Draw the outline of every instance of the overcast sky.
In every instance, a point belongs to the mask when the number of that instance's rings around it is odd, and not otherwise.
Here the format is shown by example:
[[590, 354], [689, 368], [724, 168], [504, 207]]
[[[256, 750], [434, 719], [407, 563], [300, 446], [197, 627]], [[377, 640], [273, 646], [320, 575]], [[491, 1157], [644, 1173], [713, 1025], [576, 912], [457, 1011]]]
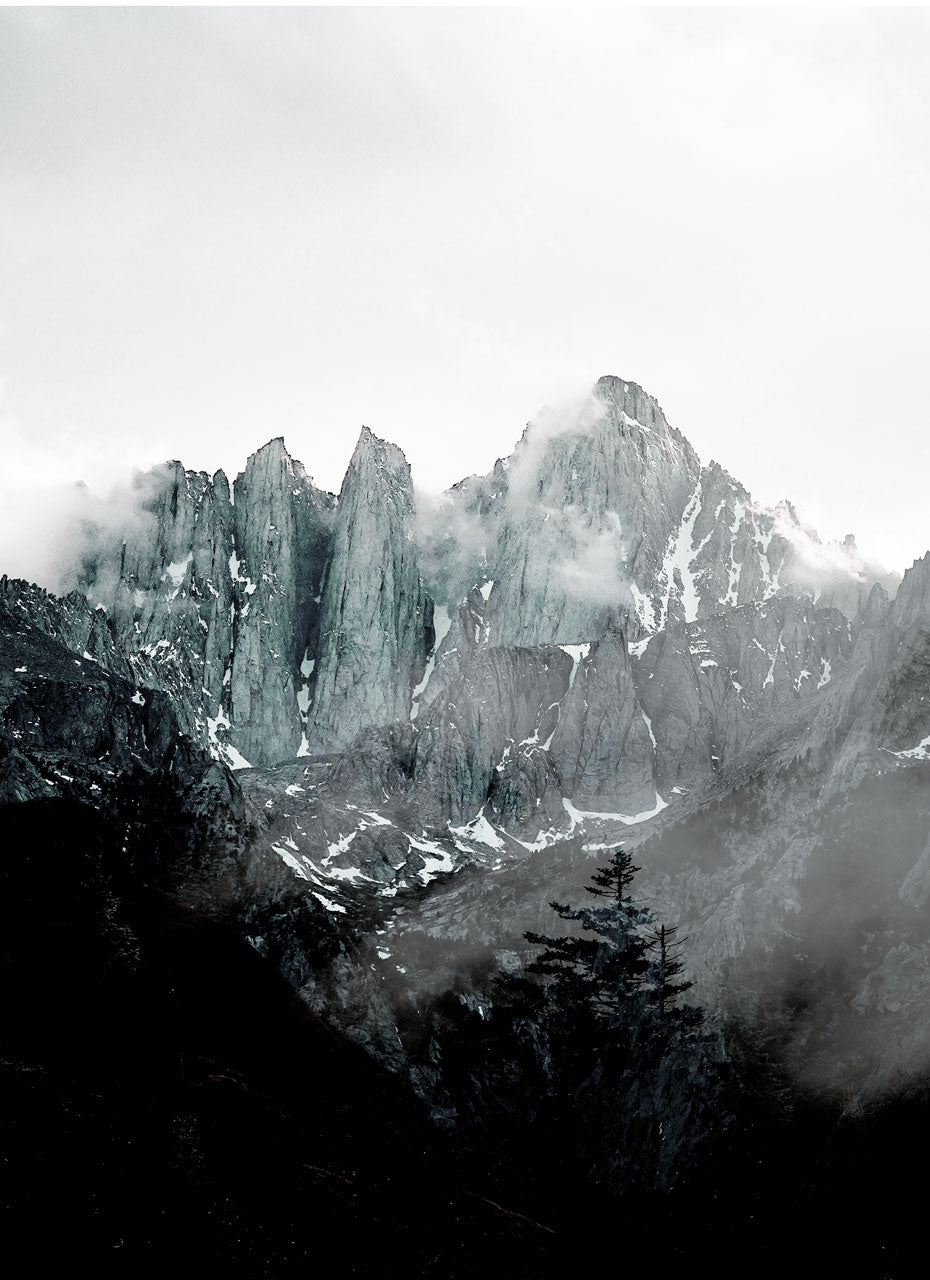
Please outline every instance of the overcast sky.
[[436, 490], [506, 454], [535, 410], [613, 372], [649, 389], [706, 462], [715, 457], [767, 504], [787, 495], [831, 538], [855, 531], [860, 546], [900, 570], [930, 547], [930, 439], [926, 385], [930, 267], [930, 18], [925, 11], [179, 10], [0, 10], [0, 411], [6, 568], [18, 571], [10, 521], [28, 529], [36, 477], [105, 483], [119, 471], [177, 456], [189, 467], [235, 471], [264, 440], [280, 434], [321, 485], [337, 489], [362, 422], [404, 447], [419, 485]]

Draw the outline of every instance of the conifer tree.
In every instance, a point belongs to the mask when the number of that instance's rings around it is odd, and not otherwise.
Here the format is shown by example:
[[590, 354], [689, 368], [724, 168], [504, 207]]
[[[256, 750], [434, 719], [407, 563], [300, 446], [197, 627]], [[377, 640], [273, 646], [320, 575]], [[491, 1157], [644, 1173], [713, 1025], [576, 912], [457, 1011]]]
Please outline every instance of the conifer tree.
[[677, 927], [661, 924], [651, 935], [646, 948], [653, 954], [649, 964], [648, 975], [654, 1003], [659, 1012], [664, 1015], [672, 1011], [672, 1002], [685, 991], [693, 986], [692, 981], [676, 982], [676, 978], [685, 967], [678, 957], [678, 951], [682, 944], [676, 937]]
[[524, 935], [528, 941], [545, 949], [528, 967], [530, 972], [549, 978], [556, 985], [558, 1002], [585, 1001], [597, 1019], [621, 1020], [650, 968], [649, 939], [644, 930], [654, 920], [651, 911], [633, 904], [629, 889], [636, 871], [630, 854], [618, 847], [607, 866], [597, 868], [586, 891], [605, 901], [604, 905], [574, 908], [554, 901], [549, 904], [562, 920], [575, 922], [588, 937], [574, 934], [557, 938], [533, 933]]
[[[629, 853], [618, 847], [592, 875], [585, 905], [549, 904], [568, 930], [562, 937], [528, 932], [525, 939], [539, 949], [521, 973], [500, 974], [495, 980], [490, 1016], [481, 1020], [475, 1050], [463, 1056], [453, 1105], [475, 1125], [476, 1149], [488, 1150], [488, 1133], [494, 1133], [494, 1159], [500, 1172], [519, 1168], [524, 1182], [531, 1177], [537, 1195], [556, 1205], [566, 1189], [589, 1184], [613, 1189], [648, 1178], [664, 1178], [678, 1148], [663, 1137], [663, 1120], [680, 1112], [683, 1097], [689, 1100], [696, 1081], [708, 1079], [708, 1039], [696, 1033], [703, 1018], [700, 1010], [681, 1005], [680, 998], [692, 985], [683, 979], [676, 929], [660, 924], [651, 911], [633, 901], [632, 888], [637, 869]], [[447, 1062], [463, 1047], [448, 1041]]]
[[663, 1021], [666, 1033], [696, 1025], [702, 1018], [699, 1011], [678, 1005], [678, 998], [693, 985], [677, 980], [683, 969], [675, 928], [658, 923], [650, 909], [634, 904], [630, 891], [637, 870], [629, 852], [617, 847], [607, 865], [597, 868], [585, 890], [599, 900], [599, 905], [574, 908], [554, 901], [549, 904], [561, 919], [576, 926], [574, 933], [559, 937], [527, 932], [527, 941], [544, 949], [528, 966], [528, 972], [547, 980], [551, 1004], [578, 1021], [582, 1009], [599, 1025], [634, 1033], [637, 1024], [654, 1017]]

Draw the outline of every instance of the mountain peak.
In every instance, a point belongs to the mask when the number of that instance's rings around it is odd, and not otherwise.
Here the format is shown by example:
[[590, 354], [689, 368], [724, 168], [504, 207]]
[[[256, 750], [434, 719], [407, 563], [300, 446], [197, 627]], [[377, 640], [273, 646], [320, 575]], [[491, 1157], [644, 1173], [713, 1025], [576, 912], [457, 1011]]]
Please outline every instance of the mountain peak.
[[250, 458], [266, 457], [289, 456], [283, 435], [271, 439], [259, 448]]
[[367, 425], [363, 425], [343, 483], [343, 490], [352, 474], [371, 468], [395, 473], [402, 472], [409, 477], [410, 467], [405, 455], [399, 446], [376, 435]]
[[637, 384], [623, 379], [615, 375], [603, 375], [598, 379], [594, 390], [602, 399], [620, 402], [629, 394], [636, 394], [645, 395], [644, 389]]
[[312, 477], [307, 474], [305, 466], [288, 452], [283, 435], [271, 439], [248, 457], [244, 470], [237, 479], [237, 484], [245, 477], [261, 475], [267, 478], [274, 476], [283, 476], [313, 485]]
[[599, 378], [593, 390], [594, 395], [609, 406], [615, 406], [628, 417], [645, 427], [665, 431], [669, 429], [663, 410], [655, 398], [648, 393], [637, 383], [628, 381], [613, 375], [605, 375]]

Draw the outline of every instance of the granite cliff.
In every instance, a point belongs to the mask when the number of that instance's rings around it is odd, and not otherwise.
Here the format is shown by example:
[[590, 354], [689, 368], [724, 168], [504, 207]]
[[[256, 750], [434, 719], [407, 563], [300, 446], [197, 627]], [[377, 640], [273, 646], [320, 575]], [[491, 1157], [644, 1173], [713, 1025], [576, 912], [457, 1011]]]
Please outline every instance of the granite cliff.
[[[467, 478], [436, 501], [417, 495], [401, 450], [363, 429], [338, 497], [322, 492], [277, 438], [254, 454], [234, 484], [171, 463], [135, 480], [135, 514], [123, 533], [85, 528], [80, 583], [62, 600], [28, 584], [2, 580], [5, 664], [0, 709], [4, 794], [14, 800], [54, 793], [65, 776], [99, 800], [127, 768], [174, 772], [194, 812], [224, 834], [209, 891], [234, 906], [242, 930], [316, 1006], [336, 1009], [347, 1030], [397, 1065], [395, 1003], [456, 977], [436, 956], [437, 939], [458, 939], [497, 964], [512, 963], [525, 928], [543, 927], [547, 900], [582, 883], [597, 852], [619, 839], [642, 846], [644, 891], [688, 931], [691, 968], [703, 996], [722, 1012], [782, 999], [787, 954], [811, 953], [808, 918], [856, 813], [893, 803], [901, 832], [878, 895], [907, 914], [930, 898], [930, 866], [921, 782], [930, 754], [930, 557], [916, 563], [901, 583], [862, 556], [852, 539], [823, 545], [787, 502], [766, 511], [716, 462], [705, 466], [653, 399], [635, 384], [607, 376], [573, 410], [543, 411], [487, 476]], [[889, 907], [863, 962], [844, 934], [841, 961], [863, 1009], [890, 1011], [930, 969], [928, 944]], [[833, 1011], [815, 1026], [829, 1046], [828, 1023], [856, 1046], [831, 1083], [874, 1084], [894, 1069], [879, 1032], [860, 1037]], [[329, 940], [326, 973], [308, 959], [314, 928]], [[930, 1043], [930, 1019], [911, 1035], [914, 1061]]]

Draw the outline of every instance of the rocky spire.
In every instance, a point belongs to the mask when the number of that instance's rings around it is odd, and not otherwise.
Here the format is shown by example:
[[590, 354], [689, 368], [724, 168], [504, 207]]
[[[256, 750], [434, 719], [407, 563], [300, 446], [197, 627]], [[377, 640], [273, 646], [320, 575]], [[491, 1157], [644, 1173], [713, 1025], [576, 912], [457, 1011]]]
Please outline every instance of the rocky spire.
[[334, 499], [316, 488], [301, 464], [292, 458], [278, 437], [251, 456], [235, 484], [235, 539], [229, 546], [227, 571], [235, 588], [236, 605], [230, 676], [231, 737], [241, 754], [252, 764], [271, 763], [297, 755], [303, 740], [308, 684], [319, 636], [320, 590], [331, 548]]
[[536, 645], [594, 639], [604, 635], [610, 616], [619, 610], [625, 622], [637, 616], [637, 599], [654, 587], [667, 549], [695, 489], [700, 469], [697, 457], [681, 435], [669, 427], [659, 405], [634, 384], [615, 378], [602, 378], [585, 401], [566, 410], [544, 409], [528, 426], [512, 455], [501, 463], [482, 485], [465, 486], [457, 497], [485, 535], [486, 563], [473, 568], [495, 582], [487, 610], [492, 643]]
[[311, 751], [326, 751], [344, 746], [363, 728], [409, 717], [412, 691], [422, 675], [433, 638], [432, 604], [421, 583], [414, 537], [414, 500], [409, 466], [400, 448], [378, 438], [363, 427], [340, 492], [335, 522], [332, 558], [323, 594], [319, 658], [308, 735]]

